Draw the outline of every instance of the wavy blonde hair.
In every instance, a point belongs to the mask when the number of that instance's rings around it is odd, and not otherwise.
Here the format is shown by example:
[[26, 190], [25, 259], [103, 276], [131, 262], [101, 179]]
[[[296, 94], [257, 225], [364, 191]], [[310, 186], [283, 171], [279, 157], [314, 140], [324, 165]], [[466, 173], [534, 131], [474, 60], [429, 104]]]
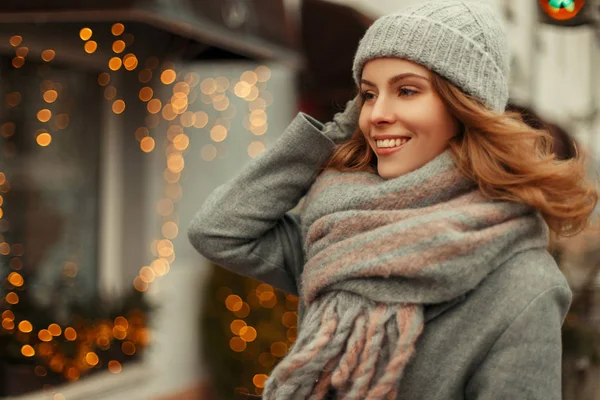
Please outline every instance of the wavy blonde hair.
[[[449, 148], [460, 171], [475, 181], [484, 195], [491, 199], [514, 201], [529, 204], [540, 212], [551, 230], [559, 236], [571, 236], [590, 226], [590, 217], [598, 200], [596, 185], [588, 178], [586, 164], [578, 151], [572, 159], [559, 160], [553, 152], [553, 138], [547, 130], [533, 128], [525, 123], [521, 113], [508, 111], [501, 114], [489, 110], [478, 100], [466, 94], [438, 74], [432, 73], [432, 84], [450, 112], [461, 124], [461, 133], [449, 141]], [[324, 167], [345, 171], [365, 171], [377, 173], [377, 158], [358, 127], [351, 139], [336, 147], [332, 156]]]

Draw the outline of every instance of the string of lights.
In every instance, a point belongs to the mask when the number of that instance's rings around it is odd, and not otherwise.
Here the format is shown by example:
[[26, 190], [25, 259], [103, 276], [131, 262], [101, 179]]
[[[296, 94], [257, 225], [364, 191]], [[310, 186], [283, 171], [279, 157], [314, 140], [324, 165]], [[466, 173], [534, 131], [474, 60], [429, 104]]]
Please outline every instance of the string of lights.
[[[266, 149], [260, 137], [268, 131], [267, 107], [273, 103], [273, 96], [265, 89], [272, 72], [265, 65], [245, 72], [237, 80], [221, 76], [203, 78], [196, 72], [179, 72], [172, 61], [149, 57], [142, 64], [134, 52], [127, 52], [134, 41], [133, 34], [127, 33], [124, 24], [114, 23], [110, 31], [115, 38], [111, 46], [113, 55], [107, 62], [107, 70], [98, 75], [97, 84], [104, 88], [104, 99], [111, 102], [112, 113], [119, 115], [125, 113], [127, 106], [117, 87], [111, 80], [111, 74], [123, 69], [136, 74], [140, 87], [138, 97], [145, 105], [147, 112], [144, 125], [137, 128], [133, 134], [142, 152], [151, 153], [159, 147], [164, 149], [165, 158], [164, 181], [164, 197], [157, 201], [156, 210], [161, 221], [161, 237], [151, 242], [152, 262], [140, 268], [132, 283], [137, 292], [146, 292], [152, 283], [169, 272], [176, 256], [173, 240], [179, 235], [179, 219], [176, 208], [183, 195], [180, 180], [185, 167], [185, 157], [191, 140], [210, 140], [201, 147], [199, 156], [206, 162], [214, 161], [220, 152], [219, 146], [230, 134], [231, 121], [237, 114], [236, 107], [230, 103], [230, 96], [234, 95], [246, 101], [248, 106], [243, 125], [255, 138], [247, 147], [248, 156], [254, 158]], [[121, 342], [120, 350], [123, 354], [131, 356], [150, 342], [150, 332], [142, 316], [135, 313], [87, 326], [62, 326], [55, 322], [47, 326], [34, 326], [25, 315], [20, 315], [12, 310], [24, 294], [25, 279], [22, 273], [23, 263], [20, 258], [25, 252], [24, 245], [17, 243], [8, 244], [0, 235], [0, 255], [12, 256], [9, 264], [12, 270], [5, 278], [4, 285], [10, 289], [1, 301], [1, 325], [4, 332], [18, 337], [22, 344], [21, 353], [24, 358], [34, 357], [43, 362], [35, 367], [35, 375], [46, 376], [48, 368], [73, 382], [93, 368], [105, 368], [114, 374], [122, 371], [122, 364], [115, 359], [101, 366], [97, 351], [111, 348], [117, 340]], [[229, 293], [224, 299], [224, 306], [237, 318], [230, 323], [231, 334], [230, 349], [237, 353], [245, 352], [247, 344], [255, 340], [260, 333], [244, 320], [251, 313], [251, 304], [269, 309], [276, 305], [277, 299], [272, 286], [261, 284], [243, 301], [241, 297]], [[41, 147], [51, 146], [53, 134], [68, 127], [71, 117], [66, 113], [54, 114], [51, 106], [61, 95], [60, 82], [45, 82], [42, 86], [42, 99], [47, 106], [37, 111], [36, 119], [47, 126], [35, 132], [35, 142]], [[261, 353], [258, 362], [267, 368], [273, 365], [276, 357], [282, 358], [295, 339], [297, 314], [291, 310], [283, 314], [282, 323], [288, 330], [288, 342], [273, 342], [269, 351]], [[29, 51], [22, 36], [14, 35], [9, 42], [16, 50], [11, 66], [17, 70], [25, 65]], [[85, 54], [93, 54], [99, 49], [91, 28], [83, 27], [79, 32]], [[4, 195], [10, 191], [10, 179], [0, 171], [0, 224], [5, 223], [7, 217], [3, 211]], [[59, 341], [77, 343], [78, 349], [76, 357], [70, 358], [61, 353], [56, 345]], [[0, 135], [5, 138], [15, 135], [16, 129], [14, 122], [6, 122], [0, 126]], [[23, 101], [21, 93], [13, 92], [6, 95], [7, 107], [14, 107]], [[50, 63], [55, 59], [56, 51], [48, 48], [41, 53], [42, 62]], [[256, 374], [252, 380], [258, 393], [261, 389], [268, 375]], [[63, 274], [74, 278], [77, 274], [77, 264], [67, 263]], [[162, 123], [167, 123], [166, 140], [159, 140]], [[159, 83], [172, 89], [168, 98], [164, 98], [165, 88], [156, 89]], [[221, 114], [212, 122], [209, 115], [210, 107]], [[292, 309], [297, 306], [297, 299], [287, 296]]]

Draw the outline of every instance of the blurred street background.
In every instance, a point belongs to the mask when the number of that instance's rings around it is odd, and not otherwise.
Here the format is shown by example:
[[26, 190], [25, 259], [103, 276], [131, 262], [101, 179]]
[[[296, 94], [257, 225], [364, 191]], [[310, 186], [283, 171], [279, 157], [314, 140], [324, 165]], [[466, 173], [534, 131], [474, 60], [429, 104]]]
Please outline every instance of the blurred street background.
[[[273, 144], [299, 110], [328, 121], [355, 93], [350, 66], [360, 38], [375, 18], [418, 1], [410, 0], [2, 0], [0, 12], [0, 400], [105, 400], [233, 399], [239, 393], [259, 394], [270, 371], [295, 341], [298, 299], [259, 282], [229, 273], [204, 259], [190, 246], [185, 233], [190, 219], [209, 193]], [[589, 163], [591, 176], [597, 177], [600, 146], [600, 0], [575, 1], [576, 13], [548, 16], [544, 0], [490, 0], [506, 23], [512, 55], [510, 83], [511, 107], [526, 113], [529, 123], [551, 129], [561, 157], [574, 156], [568, 140], [575, 140]], [[600, 400], [600, 237], [585, 233], [569, 239], [552, 240], [551, 250], [574, 291], [573, 305], [563, 327], [563, 399]]]

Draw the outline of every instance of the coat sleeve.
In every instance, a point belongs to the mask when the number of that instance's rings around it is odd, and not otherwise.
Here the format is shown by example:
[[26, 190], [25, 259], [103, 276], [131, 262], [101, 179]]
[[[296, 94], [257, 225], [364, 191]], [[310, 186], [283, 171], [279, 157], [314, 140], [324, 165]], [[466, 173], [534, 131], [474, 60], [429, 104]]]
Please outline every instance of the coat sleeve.
[[188, 230], [188, 238], [197, 251], [210, 260], [234, 272], [260, 280], [288, 293], [297, 294], [297, 279], [303, 267], [302, 241], [299, 216], [291, 212], [311, 186], [324, 163], [328, 160], [335, 145], [322, 131], [324, 125], [300, 112], [270, 149], [251, 161], [235, 178], [214, 190], [203, 203], [190, 223]]
[[564, 286], [555, 286], [546, 290], [531, 301], [500, 336], [467, 384], [465, 398], [469, 400], [505, 399], [558, 400], [562, 399], [561, 388], [561, 368], [562, 352], [561, 327], [571, 300], [571, 290]]

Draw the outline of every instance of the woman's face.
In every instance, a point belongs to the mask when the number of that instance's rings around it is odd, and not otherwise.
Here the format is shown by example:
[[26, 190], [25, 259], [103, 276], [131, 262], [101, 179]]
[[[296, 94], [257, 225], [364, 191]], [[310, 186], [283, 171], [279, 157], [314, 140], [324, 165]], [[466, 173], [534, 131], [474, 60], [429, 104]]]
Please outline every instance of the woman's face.
[[363, 104], [359, 120], [359, 127], [378, 159], [378, 174], [385, 179], [395, 178], [420, 168], [440, 154], [447, 148], [449, 139], [458, 134], [460, 129], [460, 124], [450, 113], [433, 87], [431, 81], [432, 74], [427, 68], [407, 60], [396, 58], [379, 58], [368, 61], [363, 69], [360, 88]]

